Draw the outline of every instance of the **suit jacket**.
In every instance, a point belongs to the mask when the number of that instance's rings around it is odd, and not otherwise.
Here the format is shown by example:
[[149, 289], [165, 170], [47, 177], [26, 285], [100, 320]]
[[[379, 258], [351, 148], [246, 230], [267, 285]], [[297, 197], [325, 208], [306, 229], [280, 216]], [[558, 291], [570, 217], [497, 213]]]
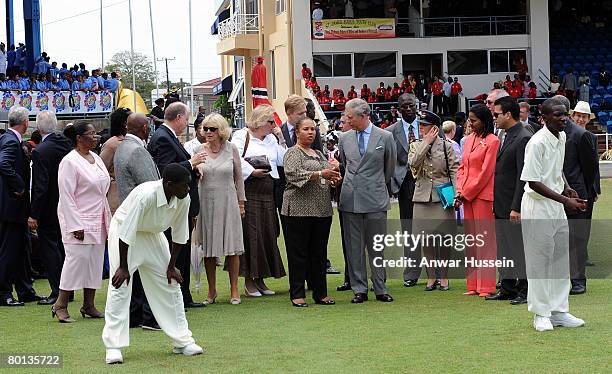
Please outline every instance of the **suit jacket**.
[[[10, 129], [0, 137], [0, 220], [7, 222], [18, 223], [26, 223], [29, 211], [29, 189], [30, 169], [25, 155], [18, 138]], [[20, 196], [15, 195], [14, 192], [25, 192]]]
[[126, 136], [116, 150], [113, 162], [116, 182], [118, 190], [118, 194], [119, 204], [121, 204], [133, 189], [137, 186], [145, 182], [152, 181], [160, 179], [160, 175], [157, 167], [152, 157], [144, 146], [135, 139], [130, 136]]
[[524, 163], [525, 149], [528, 142], [532, 135], [528, 129], [520, 122], [506, 131], [505, 139], [503, 144], [497, 154], [496, 161], [494, 183], [494, 212], [497, 217], [504, 218], [509, 218], [511, 210], [520, 212], [521, 204], [521, 200], [523, 195], [525, 182], [520, 179]]
[[[596, 169], [596, 171], [594, 183], [594, 189], [596, 194], [599, 195], [601, 194], [600, 178], [601, 180], [600, 173], [599, 162], [597, 162]], [[593, 148], [594, 153], [597, 160], [599, 159], [598, 150], [598, 140], [596, 135], [592, 133], [591, 133]]]
[[[450, 141], [438, 137], [431, 146], [421, 140], [416, 141], [411, 144], [408, 159], [411, 170], [411, 174], [416, 180], [413, 198], [413, 202], [440, 202], [439, 196], [434, 187], [449, 182], [449, 171], [450, 173], [450, 180], [456, 187], [457, 175], [457, 171], [459, 167], [458, 158]], [[448, 157], [448, 173], [446, 166], [446, 157]]]
[[[287, 146], [287, 148], [289, 148], [295, 145], [293, 142], [289, 133], [287, 122], [286, 122], [281, 125], [281, 130]], [[311, 146], [311, 149], [318, 150], [325, 154], [324, 150], [323, 152], [321, 137], [320, 132], [318, 127], [316, 127], [316, 133], [315, 138]]]
[[72, 142], [64, 136], [56, 133], [52, 133], [47, 136], [44, 141], [37, 146], [32, 152], [32, 192], [30, 217], [38, 220], [39, 226], [48, 225], [59, 225], [57, 214], [57, 207], [59, 199], [58, 178], [58, 171], [61, 160], [73, 149]]
[[528, 123], [526, 124], [521, 123], [531, 134], [532, 135], [534, 134], [542, 128], [542, 126], [534, 121], [528, 120]]
[[391, 133], [372, 125], [372, 129], [364, 156], [359, 155], [358, 135], [355, 130], [348, 131], [341, 137], [339, 142], [340, 156], [345, 172], [338, 209], [342, 211], [357, 213], [371, 213], [389, 210], [389, 196], [387, 186], [394, 174], [396, 159], [396, 153], [395, 142]]
[[184, 148], [170, 129], [162, 125], [153, 134], [147, 148], [159, 170], [159, 174], [163, 176], [163, 171], [166, 166], [171, 163], [177, 163], [190, 170], [191, 174], [190, 192], [189, 193], [191, 201], [190, 202], [189, 217], [195, 217], [199, 214], [198, 176], [191, 166], [189, 153]]
[[390, 183], [390, 190], [392, 194], [397, 194], [399, 191], [403, 183], [405, 178], [408, 178], [410, 182], [414, 183], [415, 180], [411, 172], [409, 172], [408, 156], [410, 148], [410, 145], [405, 133], [403, 126], [403, 122], [399, 119], [396, 123], [385, 129], [393, 135], [396, 147], [396, 154], [397, 156], [394, 174]]
[[575, 190], [581, 199], [592, 199], [596, 191], [594, 186], [598, 163], [598, 159], [593, 151], [594, 147], [593, 140], [590, 132], [577, 125], [568, 119], [564, 131], [566, 134], [566, 142], [563, 172], [570, 187]]
[[462, 193], [466, 201], [470, 202], [475, 199], [493, 201], [494, 195], [494, 178], [496, 159], [500, 142], [497, 136], [493, 134], [489, 134], [483, 139], [480, 137], [476, 138], [476, 134], [473, 133], [466, 138], [462, 155], [462, 161], [458, 172], [456, 193]]

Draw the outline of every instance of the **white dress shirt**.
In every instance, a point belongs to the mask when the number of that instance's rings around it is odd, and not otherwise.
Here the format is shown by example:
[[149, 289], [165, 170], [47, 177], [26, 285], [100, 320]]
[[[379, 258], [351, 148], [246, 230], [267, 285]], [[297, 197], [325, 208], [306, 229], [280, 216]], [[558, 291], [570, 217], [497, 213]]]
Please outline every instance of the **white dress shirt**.
[[[542, 183], [555, 192], [562, 193], [564, 188], [564, 183], [562, 173], [565, 152], [566, 134], [562, 131], [559, 132], [559, 138], [555, 137], [545, 125], [541, 130], [535, 133], [526, 145], [524, 165], [521, 176], [521, 180], [528, 182], [533, 181]], [[529, 187], [529, 183], [525, 183], [524, 192], [534, 199], [540, 200], [547, 199], [534, 191]]]
[[283, 159], [287, 148], [280, 146], [276, 137], [272, 134], [267, 135], [263, 140], [261, 140], [251, 135], [246, 152], [243, 157], [245, 143], [248, 129], [244, 128], [233, 133], [231, 142], [237, 146], [241, 159], [243, 180], [246, 180], [255, 169], [250, 164], [244, 160], [244, 157], [248, 157], [266, 155], [270, 163], [271, 167], [270, 175], [275, 179], [279, 178], [277, 166], [284, 166]]

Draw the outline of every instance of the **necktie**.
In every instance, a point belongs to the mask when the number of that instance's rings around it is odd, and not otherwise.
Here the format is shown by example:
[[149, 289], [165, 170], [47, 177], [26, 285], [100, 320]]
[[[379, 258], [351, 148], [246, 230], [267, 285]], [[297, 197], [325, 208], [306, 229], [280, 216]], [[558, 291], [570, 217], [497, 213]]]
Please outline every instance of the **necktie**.
[[294, 145], [298, 142], [296, 142], [296, 137], [295, 128], [293, 128], [291, 132], [291, 137], [292, 145]]
[[500, 141], [500, 143], [498, 153], [501, 153], [502, 148], [505, 140], [506, 132], [503, 130], [499, 130], [498, 137]]
[[410, 124], [408, 129], [409, 131], [409, 144], [412, 144], [415, 140], [415, 135], [413, 129], [411, 125]]
[[360, 156], [363, 156], [365, 153], [365, 146], [364, 135], [363, 131], [361, 132], [359, 132], [358, 143], [359, 150]]

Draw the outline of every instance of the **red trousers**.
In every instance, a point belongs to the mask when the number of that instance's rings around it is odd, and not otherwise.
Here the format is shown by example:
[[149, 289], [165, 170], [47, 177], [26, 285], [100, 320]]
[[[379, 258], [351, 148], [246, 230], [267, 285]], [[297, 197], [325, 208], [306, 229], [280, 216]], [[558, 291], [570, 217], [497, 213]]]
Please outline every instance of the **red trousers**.
[[[493, 202], [479, 199], [475, 199], [469, 202], [464, 202], [464, 220], [465, 234], [480, 235], [484, 241], [484, 245], [479, 246], [479, 241], [475, 240], [475, 244], [466, 248], [466, 259], [496, 261], [496, 248], [495, 223], [493, 211]], [[468, 291], [475, 291], [479, 293], [496, 293], [496, 268], [483, 266], [466, 266], [466, 282]]]

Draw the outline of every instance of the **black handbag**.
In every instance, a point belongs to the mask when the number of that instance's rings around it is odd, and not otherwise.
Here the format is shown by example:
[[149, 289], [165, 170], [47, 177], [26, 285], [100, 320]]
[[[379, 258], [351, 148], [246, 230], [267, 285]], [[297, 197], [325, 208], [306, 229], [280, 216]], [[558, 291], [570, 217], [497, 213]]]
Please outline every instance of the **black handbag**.
[[242, 156], [246, 162], [248, 162], [253, 168], [258, 169], [262, 169], [270, 172], [272, 169], [271, 165], [266, 155], [252, 156], [248, 157], [244, 157], [248, 148], [250, 140], [250, 134], [247, 129], [246, 140]]

